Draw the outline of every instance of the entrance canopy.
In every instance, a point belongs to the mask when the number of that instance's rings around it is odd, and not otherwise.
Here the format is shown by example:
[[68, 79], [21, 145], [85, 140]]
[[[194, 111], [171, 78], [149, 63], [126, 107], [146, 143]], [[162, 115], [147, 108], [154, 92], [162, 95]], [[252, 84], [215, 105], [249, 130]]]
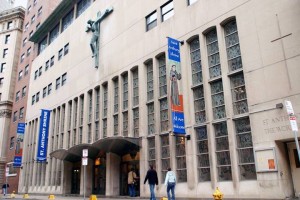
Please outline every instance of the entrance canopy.
[[115, 137], [103, 138], [91, 144], [82, 144], [76, 145], [68, 149], [59, 149], [54, 151], [50, 153], [50, 156], [61, 160], [64, 160], [72, 162], [77, 162], [81, 160], [82, 154], [82, 150], [84, 149], [88, 149], [88, 157], [92, 159], [95, 159], [99, 153], [101, 151], [114, 153], [118, 155], [122, 156], [129, 153], [138, 152], [140, 147], [139, 142], [139, 138], [129, 137], [125, 137], [117, 136]]

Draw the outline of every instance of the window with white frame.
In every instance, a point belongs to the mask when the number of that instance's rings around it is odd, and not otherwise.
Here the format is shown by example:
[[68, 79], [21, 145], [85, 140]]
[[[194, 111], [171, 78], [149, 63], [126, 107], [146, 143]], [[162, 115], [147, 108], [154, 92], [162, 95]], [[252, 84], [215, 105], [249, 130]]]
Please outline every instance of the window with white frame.
[[30, 54], [31, 52], [31, 48], [30, 46], [27, 50], [27, 56], [26, 54], [27, 58]]
[[155, 110], [154, 106], [154, 102], [147, 104], [147, 113], [148, 117], [147, 115], [148, 121], [147, 119], [148, 125], [148, 135], [154, 134], [155, 132], [155, 114], [154, 110]]
[[69, 51], [69, 43], [65, 45], [64, 48], [64, 55], [67, 55]]
[[63, 49], [60, 49], [58, 53], [58, 60], [62, 60], [61, 59], [63, 55]]
[[33, 95], [32, 98], [32, 103], [30, 104], [34, 105], [35, 101], [35, 95]]
[[79, 118], [79, 125], [82, 126], [83, 125], [84, 113], [84, 95], [82, 95], [81, 97], [80, 95], [80, 100], [79, 115], [80, 115]]
[[139, 108], [137, 107], [133, 109], [133, 129], [134, 137], [139, 137]]
[[119, 110], [119, 80], [120, 79], [116, 78], [113, 80], [114, 86], [114, 113], [117, 113]]
[[44, 99], [47, 95], [47, 87], [44, 87], [43, 90], [43, 95], [42, 95]]
[[41, 66], [38, 71], [39, 76], [43, 75], [42, 74], [42, 66]]
[[41, 6], [38, 10], [38, 12], [37, 16], [40, 16], [42, 13], [42, 8]]
[[29, 65], [26, 65], [25, 68], [24, 76], [28, 75], [29, 71]]
[[5, 36], [5, 40], [4, 44], [8, 44], [10, 40], [10, 34], [9, 34]]
[[60, 77], [56, 79], [56, 89], [55, 87], [56, 90], [59, 89], [61, 82], [61, 77]]
[[2, 63], [1, 66], [0, 73], [4, 73], [6, 67], [6, 63]]
[[48, 61], [50, 60], [46, 61], [45, 66], [45, 71], [47, 71], [49, 69], [50, 65], [50, 61]]
[[67, 73], [64, 73], [62, 76], [62, 85], [63, 87], [66, 83], [67, 79]]
[[159, 96], [162, 97], [166, 96], [167, 94], [167, 84], [166, 67], [166, 63], [165, 56], [161, 56], [158, 58], [159, 66]]
[[88, 94], [88, 122], [91, 123], [92, 121], [93, 106], [93, 95], [92, 91], [89, 91]]
[[23, 76], [23, 70], [21, 70], [20, 72], [19, 70], [18, 79], [19, 80], [21, 80]]
[[16, 94], [15, 102], [16, 100], [16, 102], [19, 101], [20, 97], [20, 92], [19, 90]]
[[54, 56], [52, 56], [50, 60], [50, 66], [51, 68], [54, 64]]
[[155, 11], [153, 12], [147, 16], [146, 17], [146, 31], [148, 31], [157, 26], [157, 11]]
[[161, 7], [161, 13], [162, 21], [165, 21], [174, 15], [174, 7], [173, 0], [172, 0], [170, 1], [169, 1]]
[[52, 84], [51, 82], [48, 86], [48, 95], [50, 95], [52, 90]]
[[34, 23], [35, 19], [35, 15], [33, 15], [31, 19], [31, 23]]
[[20, 60], [21, 64], [24, 60], [25, 58], [25, 53], [24, 52], [21, 56]]
[[10, 140], [10, 149], [13, 149], [14, 148], [15, 138], [16, 137], [11, 137]]
[[11, 162], [9, 163], [7, 163], [6, 166], [8, 169], [8, 174], [9, 178], [11, 176], [17, 176], [17, 168], [16, 168], [12, 165], [15, 163]]
[[3, 50], [3, 58], [6, 58], [8, 53], [8, 48], [7, 48]]
[[26, 89], [27, 89], [25, 85], [22, 89], [22, 97], [25, 97], [26, 93]]
[[39, 99], [40, 92], [37, 92], [36, 95], [36, 103], [37, 101], [38, 103]]
[[107, 117], [108, 101], [108, 86], [109, 85], [105, 84], [103, 86], [103, 103], [102, 114], [103, 112], [102, 119], [102, 126], [103, 138], [107, 137]]
[[24, 107], [22, 107], [21, 109], [20, 107], [19, 118], [19, 119], [23, 119], [24, 115]]
[[95, 119], [96, 121], [99, 120], [100, 106], [100, 89], [98, 86], [95, 90], [95, 99], [96, 97], [95, 102]]
[[13, 122], [16, 122], [18, 117], [17, 116], [17, 111], [15, 111], [13, 115]]
[[147, 77], [147, 101], [153, 100], [154, 98], [154, 87], [153, 70], [153, 62], [152, 60], [148, 62], [144, 65], [146, 65]]
[[23, 46], [24, 47], [27, 42], [27, 37], [23, 39], [23, 44], [22, 42]]
[[8, 22], [7, 23], [7, 29], [9, 30], [13, 28], [13, 23], [14, 22], [10, 21]]

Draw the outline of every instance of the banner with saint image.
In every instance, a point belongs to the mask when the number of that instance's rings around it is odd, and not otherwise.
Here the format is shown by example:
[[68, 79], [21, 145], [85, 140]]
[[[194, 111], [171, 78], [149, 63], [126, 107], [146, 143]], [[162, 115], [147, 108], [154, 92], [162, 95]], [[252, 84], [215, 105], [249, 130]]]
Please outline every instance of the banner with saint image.
[[185, 134], [184, 112], [182, 90], [180, 82], [181, 78], [182, 78], [181, 74], [180, 47], [180, 41], [168, 37], [168, 63], [170, 71], [170, 90], [171, 94], [170, 99], [171, 104], [172, 120], [173, 133], [176, 134]]
[[25, 127], [25, 123], [18, 123], [17, 130], [16, 146], [14, 159], [13, 166], [14, 167], [21, 167], [22, 163], [23, 144], [24, 139]]

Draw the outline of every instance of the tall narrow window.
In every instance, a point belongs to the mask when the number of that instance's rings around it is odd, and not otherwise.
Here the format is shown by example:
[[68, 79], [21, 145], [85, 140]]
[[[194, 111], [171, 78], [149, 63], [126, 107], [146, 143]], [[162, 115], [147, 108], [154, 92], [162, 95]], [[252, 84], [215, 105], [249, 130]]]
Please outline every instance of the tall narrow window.
[[233, 20], [224, 25], [225, 36], [225, 40], [227, 51], [227, 57], [228, 61], [229, 71], [234, 71], [242, 68], [243, 67], [242, 64], [241, 54], [239, 42], [239, 38], [237, 29], [237, 25], [235, 20]]
[[191, 59], [192, 79], [192, 87], [194, 99], [195, 123], [204, 123], [206, 120], [205, 104], [203, 86], [202, 68], [201, 59], [200, 49], [199, 38], [196, 38], [190, 42], [190, 55]]
[[0, 73], [4, 73], [6, 67], [6, 63], [2, 63], [1, 66]]
[[166, 63], [165, 56], [162, 56], [158, 58], [159, 66], [159, 93], [160, 97], [166, 96], [167, 94], [167, 86], [166, 69]]
[[91, 124], [88, 124], [88, 132], [87, 137], [88, 135], [87, 141], [88, 143], [92, 143], [92, 129]]
[[5, 44], [8, 44], [10, 40], [10, 34], [9, 34], [5, 36]]
[[169, 134], [160, 136], [161, 142], [161, 174], [162, 175], [161, 178], [162, 178], [161, 180], [163, 183], [167, 172], [167, 170], [170, 166], [170, 151], [169, 138]]
[[127, 73], [122, 76], [123, 78], [123, 110], [129, 109], [128, 108], [128, 75]]
[[215, 135], [216, 151], [217, 162], [218, 176], [218, 180], [221, 181], [232, 180], [231, 163], [229, 147], [228, 134], [226, 121], [220, 123], [214, 124]]
[[128, 135], [128, 111], [124, 111], [126, 112], [123, 112], [123, 136], [127, 137]]
[[148, 124], [148, 135], [154, 134], [155, 132], [155, 117], [154, 102], [147, 104]]
[[114, 115], [113, 117], [114, 123], [114, 134], [116, 137], [119, 133], [119, 120], [118, 115]]
[[21, 80], [23, 76], [23, 71], [22, 69], [19, 73], [18, 80]]
[[221, 69], [219, 52], [218, 41], [216, 29], [214, 29], [207, 33], [206, 36], [207, 50], [208, 58], [209, 72], [210, 78], [213, 78], [221, 76]]
[[22, 89], [22, 97], [25, 97], [26, 93], [26, 87], [25, 85]]
[[197, 156], [198, 162], [197, 166], [198, 170], [198, 180], [201, 182], [205, 181], [209, 181], [211, 180], [210, 171], [209, 153], [208, 146], [208, 140], [207, 131], [206, 127], [196, 127], [195, 130], [197, 145]]
[[138, 69], [136, 69], [132, 71], [133, 85], [133, 106], [137, 106], [139, 103], [139, 82], [138, 73]]
[[153, 64], [152, 59], [150, 62], [146, 63], [147, 79], [147, 101], [153, 100], [154, 96], [154, 89], [153, 72]]
[[133, 111], [133, 129], [134, 137], [139, 137], [139, 108], [134, 108]]
[[224, 96], [223, 89], [222, 80], [217, 80], [219, 81], [212, 82], [211, 85], [212, 104], [213, 108], [213, 115], [214, 119], [221, 119], [226, 117], [225, 104], [224, 100]]
[[50, 95], [52, 90], [52, 84], [51, 82], [48, 86], [48, 95]]
[[84, 113], [84, 96], [82, 96], [84, 95], [80, 96], [80, 105], [79, 110], [80, 108], [79, 114], [80, 116], [79, 121], [79, 125], [82, 126], [83, 125]]
[[242, 72], [241, 73], [235, 74], [230, 77], [231, 81], [231, 87], [233, 103], [234, 114], [240, 114], [247, 113], [248, 111], [248, 107], [246, 90], [244, 76]]
[[56, 89], [55, 87], [56, 90], [60, 88], [61, 81], [61, 77], [60, 77], [56, 79]]
[[19, 90], [16, 94], [16, 99], [15, 100], [16, 102], [19, 101], [20, 97], [20, 92]]
[[96, 122], [95, 123], [95, 141], [99, 140], [100, 139], [99, 132], [99, 121], [98, 121]]
[[160, 100], [160, 124], [161, 122], [160, 126], [161, 132], [165, 132], [168, 131], [169, 125], [168, 109], [169, 107], [168, 103], [168, 99], [166, 98]]
[[8, 53], [8, 48], [7, 48], [3, 50], [3, 58], [6, 58]]
[[238, 155], [239, 159], [238, 159], [240, 178], [242, 180], [247, 180], [256, 179], [256, 173], [254, 155], [253, 150], [253, 146], [251, 130], [250, 122], [249, 118], [241, 118], [243, 119], [239, 119], [235, 120], [235, 127], [237, 146]]
[[155, 148], [155, 137], [150, 137], [152, 138], [148, 138], [148, 163], [150, 167], [151, 165], [155, 167], [156, 165], [156, 159], [155, 157], [156, 153]]
[[88, 122], [91, 123], [92, 121], [92, 116], [93, 102], [93, 94], [91, 90], [88, 94], [88, 102], [89, 100], [88, 105]]
[[103, 86], [103, 104], [102, 113], [103, 111], [102, 120], [102, 126], [103, 138], [107, 137], [107, 116], [108, 100], [108, 86], [109, 85], [105, 84]]
[[76, 99], [78, 98], [74, 99], [74, 122], [73, 127], [76, 128], [77, 127], [77, 123], [78, 117], [77, 119], [78, 115], [78, 99]]
[[119, 82], [117, 77], [113, 82], [114, 82], [114, 113], [117, 113], [119, 110]]
[[68, 130], [72, 129], [71, 128], [72, 118], [72, 101], [69, 101], [68, 106], [68, 111], [69, 109], [68, 114]]
[[99, 120], [100, 106], [100, 89], [99, 87], [95, 89], [95, 99], [96, 97], [95, 102], [95, 120]]
[[185, 146], [186, 148], [185, 141], [185, 137], [181, 136], [182, 137], [176, 137], [176, 148], [175, 146], [176, 152], [176, 164], [177, 168], [176, 168], [178, 180], [178, 182], [187, 182], [187, 174], [186, 159], [186, 155]]
[[67, 77], [67, 73], [64, 73], [62, 76], [62, 86], [66, 84]]

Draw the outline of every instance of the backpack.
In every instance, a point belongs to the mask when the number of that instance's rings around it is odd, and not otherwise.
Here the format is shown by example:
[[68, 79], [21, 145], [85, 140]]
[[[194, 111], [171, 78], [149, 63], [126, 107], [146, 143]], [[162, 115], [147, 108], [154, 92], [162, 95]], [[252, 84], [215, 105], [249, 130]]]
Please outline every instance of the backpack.
[[174, 172], [170, 172], [172, 173], [169, 173], [168, 178], [168, 182], [175, 183], [176, 179]]

